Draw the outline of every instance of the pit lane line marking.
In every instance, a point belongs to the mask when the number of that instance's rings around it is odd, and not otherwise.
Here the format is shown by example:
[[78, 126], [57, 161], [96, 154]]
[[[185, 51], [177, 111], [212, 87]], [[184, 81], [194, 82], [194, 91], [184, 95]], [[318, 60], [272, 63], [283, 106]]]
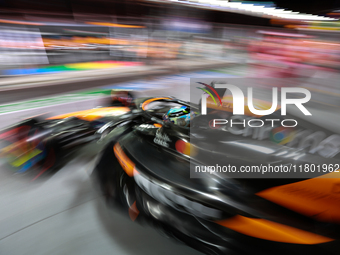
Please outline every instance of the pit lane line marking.
[[1, 241], [7, 238], [24, 230], [32, 226], [42, 222], [60, 214], [73, 209], [77, 207], [81, 206], [87, 203], [95, 200], [103, 196], [101, 195], [99, 195], [97, 196], [79, 204], [74, 206], [72, 206], [59, 212], [53, 214], [49, 216], [37, 221], [19, 229], [8, 235], [1, 238], [0, 237], [0, 241]]

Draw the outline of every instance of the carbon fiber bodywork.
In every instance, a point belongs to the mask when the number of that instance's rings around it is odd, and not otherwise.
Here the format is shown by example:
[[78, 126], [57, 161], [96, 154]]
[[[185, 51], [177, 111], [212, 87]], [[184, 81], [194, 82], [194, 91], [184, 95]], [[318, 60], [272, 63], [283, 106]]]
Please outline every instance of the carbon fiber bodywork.
[[[124, 135], [117, 135], [107, 146], [98, 160], [94, 173], [108, 202], [122, 209], [134, 221], [150, 224], [160, 229], [168, 235], [190, 246], [207, 254], [337, 254], [339, 247], [339, 227], [337, 219], [327, 219], [305, 214], [259, 195], [262, 192], [292, 184], [299, 185], [308, 179], [240, 179], [230, 178], [224, 173], [209, 175], [204, 178], [190, 178], [190, 156], [180, 153], [176, 148], [176, 141], [181, 140], [188, 141], [200, 147], [199, 137], [210, 130], [204, 129], [200, 134], [190, 138], [188, 130], [179, 127], [166, 125], [161, 127], [153, 125], [158, 122], [150, 116], [149, 120], [132, 126]], [[219, 140], [223, 156], [220, 162], [232, 162], [236, 164], [257, 164], [277, 161], [288, 162], [294, 158], [294, 163], [319, 162], [321, 157], [305, 153], [296, 159], [297, 154], [302, 153], [301, 149], [283, 147], [289, 153], [282, 153], [282, 146], [266, 141], [257, 141], [248, 137], [242, 137], [223, 132], [223, 138], [217, 134], [215, 143]], [[313, 195], [316, 200], [323, 196], [301, 188], [291, 191], [306, 200], [306, 206]], [[253, 145], [258, 145], [271, 149], [271, 155], [255, 149]], [[327, 162], [338, 162], [335, 158]], [[238, 146], [240, 142], [248, 146]], [[215, 152], [211, 151], [211, 159]]]

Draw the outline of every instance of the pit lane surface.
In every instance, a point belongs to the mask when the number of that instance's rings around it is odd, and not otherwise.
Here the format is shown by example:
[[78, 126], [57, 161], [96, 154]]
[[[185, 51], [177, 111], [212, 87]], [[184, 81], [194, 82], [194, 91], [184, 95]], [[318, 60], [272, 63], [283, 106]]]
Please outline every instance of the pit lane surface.
[[0, 254], [12, 255], [31, 254], [42, 255], [49, 254], [53, 255], [70, 254], [80, 255], [131, 254], [199, 254], [199, 253], [183, 245], [178, 244], [160, 235], [154, 229], [146, 228], [134, 223], [126, 217], [113, 210], [109, 210], [94, 188], [89, 177], [90, 172], [93, 166], [93, 161], [83, 160], [78, 158], [49, 178], [38, 182], [30, 183], [25, 179], [7, 175], [2, 168], [0, 186], [1, 184]]
[[[12, 175], [4, 166], [0, 164], [0, 254], [11, 255], [46, 255], [70, 255], [115, 254], [119, 255], [142, 254], [156, 255], [161, 254], [202, 254], [194, 250], [162, 236], [154, 229], [140, 226], [113, 210], [109, 210], [92, 184], [90, 176], [95, 160], [87, 156], [90, 148], [85, 148], [76, 158], [55, 174], [33, 182], [23, 176]], [[172, 95], [189, 101], [189, 77], [217, 77], [208, 72], [196, 72], [194, 73], [170, 76], [150, 81], [140, 81], [132, 83], [124, 83], [112, 86], [129, 86], [134, 85], [138, 88], [138, 83], [158, 84], [156, 88], [145, 91], [139, 91], [140, 96]], [[61, 113], [67, 110], [56, 107], [55, 113]], [[223, 72], [220, 77], [233, 77]]]

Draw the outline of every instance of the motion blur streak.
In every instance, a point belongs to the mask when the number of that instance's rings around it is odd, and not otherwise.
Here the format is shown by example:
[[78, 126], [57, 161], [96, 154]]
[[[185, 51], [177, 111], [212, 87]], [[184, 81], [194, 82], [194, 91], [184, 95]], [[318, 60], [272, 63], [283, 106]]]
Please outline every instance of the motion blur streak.
[[123, 151], [119, 143], [116, 143], [114, 147], [114, 152], [119, 162], [123, 169], [127, 174], [127, 175], [131, 177], [135, 174], [134, 169], [135, 169], [135, 165], [126, 155]]
[[315, 178], [271, 188], [257, 193], [257, 195], [285, 207], [307, 216], [326, 222], [335, 222], [340, 223], [340, 217], [339, 213], [340, 209], [340, 172], [334, 172]]
[[286, 243], [305, 244], [316, 244], [329, 242], [334, 240], [329, 238], [319, 235], [288, 226], [263, 219], [248, 218], [243, 216], [238, 215], [230, 219], [216, 222], [223, 226], [244, 234], [247, 235], [267, 240]]
[[137, 219], [137, 218], [139, 214], [139, 209], [138, 211], [136, 204], [136, 200], [129, 208], [129, 216], [133, 222], [134, 221]]
[[146, 28], [143, 26], [139, 26], [125, 25], [119, 24], [109, 23], [93, 22], [88, 22], [86, 23], [96, 25], [103, 26], [116, 27], [131, 28]]
[[48, 170], [52, 167], [55, 162], [55, 154], [53, 148], [52, 151], [48, 154], [47, 159], [47, 160], [44, 164], [42, 169], [40, 171], [32, 180], [33, 181], [37, 179]]
[[[248, 169], [260, 169], [264, 166], [287, 166], [291, 163], [336, 165], [340, 163], [340, 20], [340, 0], [309, 1], [307, 5], [297, 1], [187, 0], [1, 0], [0, 8], [0, 255], [35, 254], [108, 255], [210, 254], [260, 255], [339, 255], [340, 246], [340, 174], [320, 172], [310, 176], [300, 174], [278, 177], [275, 172], [256, 175], [218, 171], [218, 166], [244, 166]], [[304, 116], [295, 105], [287, 105], [287, 118], [298, 121], [297, 127], [282, 126], [283, 117], [279, 105], [271, 116], [256, 115], [248, 109], [266, 110], [272, 107], [273, 89], [279, 93], [286, 87], [306, 88], [312, 95], [306, 106], [312, 117]], [[234, 103], [228, 89], [224, 92], [216, 84], [226, 84], [239, 87], [245, 97], [245, 115], [233, 116]], [[191, 173], [198, 166], [216, 166], [216, 171]], [[253, 107], [248, 107], [248, 88], [253, 90]], [[181, 246], [164, 238], [157, 232], [179, 241]], [[156, 227], [158, 231], [139, 227], [137, 223]], [[289, 93], [289, 99], [301, 99], [300, 94]], [[206, 115], [201, 114], [202, 106], [207, 99]], [[119, 207], [127, 219], [122, 218], [116, 212]], [[176, 116], [165, 118], [173, 109]], [[109, 211], [107, 205], [114, 205]]]
[[171, 98], [161, 97], [159, 98], [153, 98], [145, 101], [142, 105], [142, 109], [145, 110], [146, 110], [146, 107], [151, 103], [155, 101], [162, 100], [170, 99]]
[[88, 110], [81, 111], [70, 114], [65, 114], [52, 117], [48, 118], [51, 119], [63, 119], [69, 117], [74, 116], [80, 119], [91, 121], [98, 119], [105, 116], [114, 116], [121, 115], [128, 112], [130, 108], [123, 107], [111, 108], [109, 107], [107, 108], [103, 107], [105, 108], [100, 108]]

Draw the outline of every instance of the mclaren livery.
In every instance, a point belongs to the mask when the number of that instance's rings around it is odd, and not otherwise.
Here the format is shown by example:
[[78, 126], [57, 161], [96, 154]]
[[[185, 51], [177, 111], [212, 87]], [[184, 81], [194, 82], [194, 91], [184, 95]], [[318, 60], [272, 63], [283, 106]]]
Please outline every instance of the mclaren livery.
[[46, 118], [43, 116], [37, 116], [23, 120], [23, 121], [0, 132], [0, 154], [1, 158], [5, 158], [8, 168], [15, 173], [28, 175], [35, 179], [49, 172], [53, 172], [61, 167], [71, 159], [80, 148], [87, 144], [92, 143], [103, 146], [103, 139], [111, 130], [120, 125], [131, 112], [133, 101], [132, 95], [127, 91], [112, 91], [109, 101], [103, 99], [103, 103], [109, 106], [64, 114]]
[[[199, 178], [192, 178], [191, 171], [195, 166], [215, 163], [239, 165], [257, 165], [276, 162], [302, 164], [313, 162], [338, 162], [336, 148], [331, 152], [322, 150], [320, 143], [332, 134], [309, 123], [302, 123], [302, 130], [279, 130], [297, 136], [306, 130], [311, 134], [320, 130], [325, 134], [316, 142], [303, 136], [297, 141], [290, 136], [284, 137], [277, 135], [277, 127], [266, 128], [261, 135], [253, 131], [242, 129], [235, 130], [222, 126], [212, 129], [209, 124], [211, 118], [233, 118], [229, 110], [210, 109], [210, 115], [199, 115], [200, 106], [170, 97], [140, 98], [131, 101], [131, 97], [117, 97], [115, 106], [90, 110], [85, 113], [75, 113], [54, 117], [43, 121], [29, 120], [5, 131], [1, 135], [8, 143], [1, 153], [9, 158], [9, 163], [21, 171], [29, 169], [34, 165], [39, 167], [39, 174], [53, 167], [56, 161], [70, 149], [89, 142], [105, 140], [105, 146], [99, 155], [93, 174], [108, 203], [125, 212], [133, 221], [154, 226], [169, 236], [207, 254], [339, 254], [340, 192], [340, 174], [335, 171], [330, 173], [319, 173], [310, 178], [297, 179], [293, 177], [272, 179], [254, 178], [233, 178], [227, 173], [207, 173]], [[163, 116], [176, 105], [196, 113], [190, 121], [190, 129], [187, 125], [176, 125]], [[99, 116], [96, 112], [106, 112]]]
[[[339, 206], [340, 193], [338, 190], [340, 173], [316, 174], [313, 178], [297, 179], [291, 178], [269, 179], [231, 178], [225, 173], [206, 174], [200, 178], [191, 178], [190, 169], [196, 165], [215, 163], [241, 165], [253, 165], [274, 162], [302, 164], [313, 162], [339, 162], [328, 154], [324, 157], [318, 154], [309, 153], [310, 147], [320, 145], [302, 140], [296, 144], [290, 143], [290, 147], [282, 145], [282, 141], [275, 140], [266, 127], [266, 134], [260, 139], [246, 130], [235, 134], [222, 126], [218, 130], [209, 128], [207, 116], [197, 116], [191, 120], [189, 129], [160, 120], [160, 112], [167, 113], [168, 107], [153, 109], [151, 104], [158, 101], [163, 104], [174, 103], [189, 106], [197, 112], [201, 107], [170, 98], [154, 98], [135, 101], [137, 108], [143, 112], [144, 119], [142, 124], [132, 125], [129, 131], [111, 141], [101, 155], [94, 172], [108, 201], [126, 212], [133, 221], [149, 224], [160, 229], [169, 236], [207, 254], [338, 254], [339, 225], [340, 221]], [[225, 118], [228, 113], [214, 112], [213, 108], [208, 118], [221, 115]], [[304, 123], [307, 129], [314, 130], [315, 126]], [[208, 132], [214, 132], [214, 136], [209, 136]], [[300, 147], [309, 144], [305, 149]], [[249, 132], [245, 136], [242, 132]]]

